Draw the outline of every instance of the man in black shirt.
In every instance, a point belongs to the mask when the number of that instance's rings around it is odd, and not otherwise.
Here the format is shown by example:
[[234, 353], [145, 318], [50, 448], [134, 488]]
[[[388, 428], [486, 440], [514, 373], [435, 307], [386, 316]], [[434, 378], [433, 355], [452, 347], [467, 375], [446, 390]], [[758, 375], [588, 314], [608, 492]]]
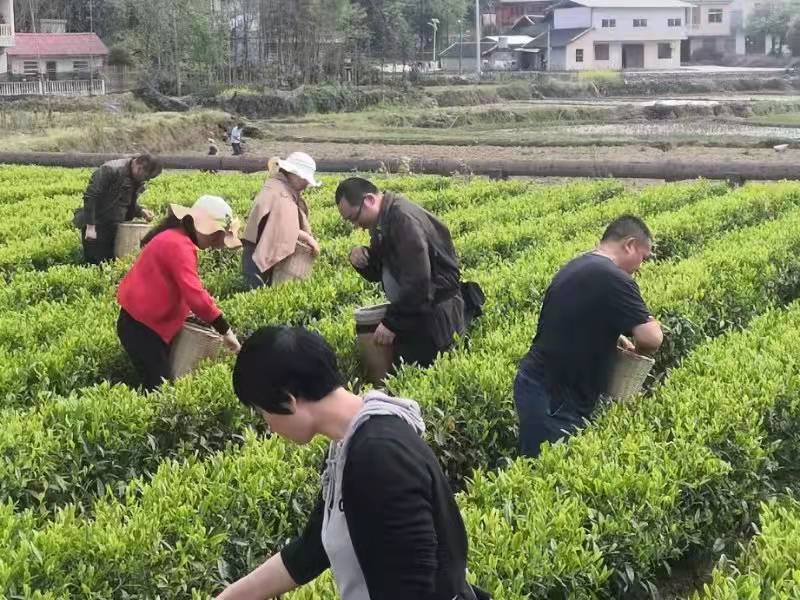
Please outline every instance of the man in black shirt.
[[[618, 342], [642, 354], [651, 354], [658, 350], [663, 340], [661, 327], [650, 314], [632, 277], [652, 251], [652, 236], [645, 223], [636, 217], [627, 215], [610, 223], [595, 251], [576, 257], [559, 271], [546, 291], [532, 347], [520, 364], [514, 387], [514, 396], [520, 423], [520, 450], [526, 456], [538, 456], [541, 444], [546, 441], [554, 442], [568, 434], [591, 416], [599, 398], [606, 390]], [[632, 334], [632, 345], [623, 334]]]
[[298, 444], [307, 444], [318, 434], [331, 440], [322, 481], [322, 493], [303, 533], [261, 566], [223, 591], [218, 600], [260, 600], [277, 596], [311, 581], [330, 567], [342, 600], [476, 600], [476, 591], [466, 582], [467, 538], [462, 518], [450, 487], [433, 452], [421, 437], [425, 429], [417, 402], [372, 391], [362, 398], [345, 389], [334, 352], [322, 337], [303, 328], [265, 327], [248, 339], [239, 353], [233, 375], [234, 388], [239, 400], [259, 411], [273, 432]]
[[438, 354], [450, 348], [456, 334], [462, 335], [466, 328], [465, 299], [462, 293], [459, 264], [449, 230], [444, 224], [427, 211], [397, 193], [379, 191], [369, 180], [355, 177], [343, 181], [336, 190], [335, 199], [342, 218], [358, 227], [370, 230], [371, 246], [353, 248], [350, 255], [350, 263], [366, 280], [382, 283], [385, 294], [390, 303], [385, 317], [374, 333], [376, 344], [393, 345], [395, 363], [402, 359], [406, 362], [429, 366]]

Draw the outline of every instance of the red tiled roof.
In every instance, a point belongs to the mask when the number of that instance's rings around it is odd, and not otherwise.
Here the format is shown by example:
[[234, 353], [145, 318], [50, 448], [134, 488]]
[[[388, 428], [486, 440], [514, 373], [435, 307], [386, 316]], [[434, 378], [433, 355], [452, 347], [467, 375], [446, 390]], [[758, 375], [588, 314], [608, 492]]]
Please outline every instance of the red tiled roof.
[[91, 55], [98, 56], [109, 55], [109, 50], [95, 33], [16, 33], [14, 36], [15, 46], [5, 50], [9, 56], [26, 57], [56, 57], [87, 56]]

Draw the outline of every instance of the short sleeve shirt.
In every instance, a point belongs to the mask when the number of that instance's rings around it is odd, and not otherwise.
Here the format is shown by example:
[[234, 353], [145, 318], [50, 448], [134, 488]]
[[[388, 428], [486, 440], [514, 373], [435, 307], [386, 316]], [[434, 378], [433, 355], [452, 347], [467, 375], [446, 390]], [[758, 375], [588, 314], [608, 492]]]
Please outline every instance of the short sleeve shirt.
[[559, 271], [546, 291], [535, 338], [522, 366], [541, 380], [557, 399], [570, 402], [581, 415], [589, 417], [599, 396], [606, 391], [619, 335], [629, 333], [634, 328], [649, 321], [650, 313], [633, 278], [608, 258], [594, 253], [589, 253], [573, 259]]

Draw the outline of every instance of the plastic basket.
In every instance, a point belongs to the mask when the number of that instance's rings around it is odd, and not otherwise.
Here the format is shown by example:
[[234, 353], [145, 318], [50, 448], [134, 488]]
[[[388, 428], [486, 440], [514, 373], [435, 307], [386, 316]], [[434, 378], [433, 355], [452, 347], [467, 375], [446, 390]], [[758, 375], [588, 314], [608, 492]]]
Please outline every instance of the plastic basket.
[[374, 332], [385, 316], [388, 303], [374, 306], [358, 308], [354, 312], [356, 326], [357, 342], [362, 369], [366, 380], [374, 384], [381, 383], [391, 368], [393, 357], [393, 347], [374, 343]]
[[117, 258], [136, 253], [140, 250], [141, 241], [150, 230], [151, 226], [147, 223], [129, 222], [119, 224], [117, 230], [114, 253]]
[[218, 356], [222, 347], [222, 338], [216, 331], [209, 327], [192, 322], [187, 321], [171, 344], [170, 361], [172, 376], [176, 379], [192, 372], [202, 360]]

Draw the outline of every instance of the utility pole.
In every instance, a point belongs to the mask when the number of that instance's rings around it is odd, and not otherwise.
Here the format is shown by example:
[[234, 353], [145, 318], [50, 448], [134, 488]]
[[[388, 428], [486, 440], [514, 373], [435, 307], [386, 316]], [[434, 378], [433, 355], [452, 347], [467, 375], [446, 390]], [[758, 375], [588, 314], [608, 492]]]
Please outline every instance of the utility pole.
[[480, 38], [481, 40], [480, 27], [480, 0], [475, 0], [475, 24], [476, 62], [476, 70], [478, 81], [480, 81], [481, 75], [481, 45]]
[[550, 52], [551, 54], [551, 23], [548, 23], [547, 36], [547, 48], [545, 60], [546, 60], [546, 72], [551, 70]]
[[463, 20], [459, 18], [458, 22], [459, 26], [459, 76], [463, 75], [462, 74], [463, 46]]
[[439, 22], [440, 22], [438, 18], [432, 18], [428, 24], [432, 27], [433, 31], [433, 55], [434, 70], [436, 67], [436, 40]]

